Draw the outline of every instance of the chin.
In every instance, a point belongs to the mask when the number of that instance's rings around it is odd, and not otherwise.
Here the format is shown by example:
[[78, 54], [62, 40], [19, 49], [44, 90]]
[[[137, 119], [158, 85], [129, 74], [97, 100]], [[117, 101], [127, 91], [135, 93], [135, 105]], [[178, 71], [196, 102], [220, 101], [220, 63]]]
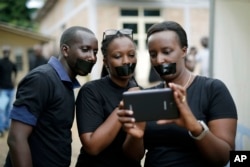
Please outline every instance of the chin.
[[120, 78], [125, 79], [131, 79], [133, 76], [133, 74], [129, 74], [131, 75], [121, 76], [119, 76]]
[[168, 80], [173, 78], [175, 74], [168, 74], [160, 76], [163, 80]]
[[83, 76], [89, 75], [87, 74], [89, 73], [80, 72], [79, 71], [78, 75]]

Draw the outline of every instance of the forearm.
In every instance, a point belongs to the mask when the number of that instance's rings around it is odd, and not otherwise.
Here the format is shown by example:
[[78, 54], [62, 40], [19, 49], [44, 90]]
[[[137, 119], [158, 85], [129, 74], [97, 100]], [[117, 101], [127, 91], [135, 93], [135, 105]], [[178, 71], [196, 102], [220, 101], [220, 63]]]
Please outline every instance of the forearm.
[[[218, 120], [215, 120], [208, 123], [209, 125], [209, 132], [200, 140], [196, 140], [196, 143], [200, 151], [206, 159], [207, 159], [211, 162], [213, 162], [216, 166], [219, 165], [221, 166], [226, 164], [228, 161], [230, 156], [230, 152], [232, 149], [233, 151], [235, 146], [236, 126], [237, 121], [234, 119], [222, 119]], [[191, 134], [193, 134], [197, 136], [199, 134], [194, 132]]]
[[143, 138], [136, 138], [132, 136], [129, 134], [128, 133], [125, 141], [123, 145], [123, 150], [125, 154], [133, 159], [138, 160], [138, 161], [142, 159], [144, 155], [145, 151], [144, 146]]
[[121, 128], [121, 123], [118, 121], [117, 116], [115, 113], [115, 111], [113, 111], [111, 115], [103, 122], [101, 126], [100, 126], [91, 134], [87, 140], [88, 141], [83, 142], [84, 147], [89, 154], [97, 155], [111, 144], [117, 135]]
[[8, 143], [10, 150], [10, 156], [12, 164], [12, 166], [17, 167], [32, 167], [32, 159], [30, 150], [29, 146], [27, 142], [18, 142], [10, 141]]
[[226, 142], [215, 136], [210, 132], [201, 140], [200, 141], [196, 141], [196, 143], [200, 151], [206, 159], [207, 159], [211, 162], [212, 162], [216, 165], [221, 165], [221, 166], [225, 165], [228, 161], [230, 156], [230, 151], [235, 148], [233, 148]]

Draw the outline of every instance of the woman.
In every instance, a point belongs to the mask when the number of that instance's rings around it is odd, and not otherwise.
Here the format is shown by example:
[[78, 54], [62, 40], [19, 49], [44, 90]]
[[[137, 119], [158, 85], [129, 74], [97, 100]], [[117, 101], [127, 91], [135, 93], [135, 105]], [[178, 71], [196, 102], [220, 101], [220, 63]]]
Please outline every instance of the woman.
[[140, 167], [140, 161], [128, 158], [123, 152], [122, 147], [126, 134], [121, 128], [121, 124], [116, 113], [119, 104], [122, 99], [122, 94], [129, 89], [137, 86], [137, 85], [133, 77], [137, 60], [136, 55], [136, 47], [133, 41], [132, 35], [132, 30], [128, 29], [123, 29], [121, 30], [108, 30], [104, 32], [101, 50], [104, 57], [103, 62], [109, 73], [108, 75], [98, 80], [91, 81], [87, 83], [81, 88], [76, 101], [76, 115], [78, 130], [82, 146], [81, 151], [76, 166], [93, 167], [129, 167]]
[[141, 159], [144, 154], [144, 150], [147, 149], [145, 164], [146, 167], [160, 167], [164, 166], [183, 167], [188, 167], [223, 166], [228, 162], [230, 151], [234, 150], [235, 144], [236, 127], [237, 121], [237, 114], [234, 102], [227, 88], [220, 80], [208, 78], [200, 76], [195, 76], [185, 68], [184, 59], [186, 55], [188, 45], [187, 40], [186, 33], [178, 23], [170, 21], [166, 21], [152, 26], [147, 33], [147, 41], [151, 63], [164, 81], [165, 82], [160, 84], [153, 88], [160, 88], [169, 87], [173, 90], [174, 98], [180, 113], [180, 117], [172, 120], [160, 120], [156, 122], [147, 122], [145, 128], [145, 122], [140, 123], [136, 123], [133, 117], [133, 112], [128, 110], [118, 110], [119, 119], [128, 133], [123, 149], [127, 154], [135, 159]]

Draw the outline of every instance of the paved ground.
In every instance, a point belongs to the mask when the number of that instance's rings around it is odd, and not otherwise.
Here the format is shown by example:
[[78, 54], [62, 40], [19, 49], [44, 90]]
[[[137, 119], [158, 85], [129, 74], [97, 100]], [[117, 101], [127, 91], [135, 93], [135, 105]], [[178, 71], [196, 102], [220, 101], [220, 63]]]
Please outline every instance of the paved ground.
[[6, 154], [8, 149], [6, 141], [7, 139], [7, 133], [4, 134], [6, 135], [2, 138], [0, 138], [0, 166], [2, 167], [5, 159]]

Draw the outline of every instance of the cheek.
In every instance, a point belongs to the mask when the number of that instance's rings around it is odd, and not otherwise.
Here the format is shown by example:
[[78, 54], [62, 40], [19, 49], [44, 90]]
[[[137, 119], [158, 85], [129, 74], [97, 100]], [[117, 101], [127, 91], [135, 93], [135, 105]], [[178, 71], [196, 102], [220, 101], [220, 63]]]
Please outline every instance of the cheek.
[[154, 65], [152, 66], [157, 65], [157, 57], [152, 58], [150, 57], [151, 66], [152, 65]]
[[109, 65], [113, 67], [121, 66], [122, 64], [122, 59], [112, 59], [109, 61]]
[[136, 63], [137, 63], [137, 57], [133, 57], [132, 59], [131, 57], [131, 62]]
[[74, 67], [76, 63], [76, 59], [71, 53], [71, 55], [66, 57], [67, 63], [70, 67]]

